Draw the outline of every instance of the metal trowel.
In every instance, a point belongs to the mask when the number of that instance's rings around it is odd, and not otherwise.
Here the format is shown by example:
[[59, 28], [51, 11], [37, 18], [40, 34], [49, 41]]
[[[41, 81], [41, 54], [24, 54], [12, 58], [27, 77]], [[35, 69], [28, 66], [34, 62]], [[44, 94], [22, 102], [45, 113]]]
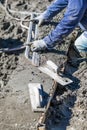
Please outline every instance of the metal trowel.
[[[35, 24], [33, 21], [33, 20], [30, 21], [29, 26], [27, 40], [25, 45], [26, 45], [25, 53], [25, 57], [33, 64], [31, 65], [38, 66], [39, 66], [39, 61], [40, 63], [39, 59], [40, 57], [38, 53], [36, 52], [32, 52], [31, 49], [32, 41], [31, 43], [32, 39], [32, 35], [33, 35], [33, 39], [36, 40], [38, 39], [38, 24]], [[34, 27], [36, 28], [34, 30], [36, 31], [33, 32], [33, 23], [36, 25]], [[31, 19], [32, 19], [33, 19], [34, 15], [35, 14], [31, 14]], [[32, 56], [29, 54], [32, 53]]]

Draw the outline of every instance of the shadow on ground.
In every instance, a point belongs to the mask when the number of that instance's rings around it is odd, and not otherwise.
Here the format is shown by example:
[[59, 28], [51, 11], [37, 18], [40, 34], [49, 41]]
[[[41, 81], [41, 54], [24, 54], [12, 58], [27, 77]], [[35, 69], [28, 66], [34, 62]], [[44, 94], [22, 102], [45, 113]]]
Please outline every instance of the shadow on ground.
[[17, 47], [21, 46], [19, 47], [23, 46], [23, 42], [20, 41], [20, 39], [11, 39], [13, 38], [4, 39], [0, 38], [0, 50], [1, 52], [12, 53], [18, 54], [21, 53], [23, 49], [22, 48], [20, 52], [19, 50], [17, 51], [13, 51], [9, 52], [5, 50], [11, 49], [15, 49], [13, 48]]

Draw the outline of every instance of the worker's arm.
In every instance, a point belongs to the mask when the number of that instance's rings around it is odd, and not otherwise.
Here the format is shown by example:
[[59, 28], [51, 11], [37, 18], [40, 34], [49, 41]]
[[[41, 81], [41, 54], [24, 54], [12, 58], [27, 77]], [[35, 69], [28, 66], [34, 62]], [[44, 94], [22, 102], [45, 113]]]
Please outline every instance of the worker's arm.
[[55, 42], [58, 41], [59, 41], [65, 37], [72, 32], [73, 29], [75, 28], [82, 18], [87, 7], [86, 8], [87, 4], [87, 1], [85, 0], [69, 0], [68, 6], [64, 16], [63, 18], [54, 30], [47, 36], [43, 39], [45, 43], [46, 43], [48, 47], [52, 47], [55, 46]]
[[44, 14], [44, 18], [47, 19], [51, 19], [52, 18], [57, 14], [63, 9], [67, 6], [68, 2], [68, 0], [56, 0], [53, 2], [52, 3], [43, 14]]
[[44, 24], [45, 21], [49, 21], [50, 20], [63, 9], [68, 5], [68, 0], [55, 0], [47, 9], [47, 10], [43, 12], [39, 17], [38, 15], [35, 19], [34, 17], [34, 20], [38, 21], [38, 26], [41, 26], [43, 22]]

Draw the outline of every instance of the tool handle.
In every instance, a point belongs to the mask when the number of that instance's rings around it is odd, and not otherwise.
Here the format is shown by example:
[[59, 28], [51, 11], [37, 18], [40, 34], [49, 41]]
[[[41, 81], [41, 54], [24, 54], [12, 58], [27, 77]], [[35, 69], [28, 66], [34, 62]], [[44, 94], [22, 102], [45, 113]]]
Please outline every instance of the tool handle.
[[52, 87], [53, 89], [53, 91], [50, 95], [47, 105], [46, 109], [41, 118], [39, 123], [44, 124], [45, 122], [47, 113], [51, 104], [51, 102], [55, 94], [55, 92], [57, 88], [57, 82], [55, 80]]
[[[31, 20], [29, 24], [28, 34], [27, 41], [25, 42], [29, 44], [31, 40], [32, 36], [32, 30], [33, 22]], [[31, 19], [33, 19], [34, 14], [31, 14]]]

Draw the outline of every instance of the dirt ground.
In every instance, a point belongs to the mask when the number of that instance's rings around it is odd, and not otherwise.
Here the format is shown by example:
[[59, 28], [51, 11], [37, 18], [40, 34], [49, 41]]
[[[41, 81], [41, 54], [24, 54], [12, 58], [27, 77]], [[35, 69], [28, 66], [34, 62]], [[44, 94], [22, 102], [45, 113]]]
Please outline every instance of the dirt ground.
[[[28, 83], [37, 83], [37, 82], [41, 83], [44, 87], [44, 91], [48, 94], [49, 94], [53, 81], [50, 77], [42, 73], [35, 67], [31, 65], [24, 55], [24, 49], [23, 51], [19, 51], [11, 53], [0, 53], [0, 130], [36, 130], [36, 125], [41, 114], [35, 113], [32, 112], [31, 107], [29, 96], [28, 87]], [[59, 86], [54, 100], [53, 101], [51, 105], [50, 112], [49, 114], [47, 123], [49, 124], [49, 130], [87, 130], [87, 75], [87, 65], [84, 61], [80, 66], [78, 70], [73, 74], [72, 79], [74, 81], [73, 84], [69, 85], [65, 87]], [[27, 32], [26, 29], [22, 29], [18, 21], [14, 20], [13, 20], [9, 17], [7, 15], [4, 10], [0, 7], [0, 49], [8, 47], [10, 48], [22, 44], [26, 41], [27, 36]], [[43, 1], [37, 0], [34, 1], [30, 0], [13, 0], [15, 1], [8, 0], [8, 4], [9, 4], [11, 9], [16, 10], [28, 11], [43, 12], [51, 2], [47, 0], [41, 0]], [[57, 46], [52, 52], [46, 52], [41, 54], [42, 56], [46, 56], [47, 59], [51, 60], [57, 64], [59, 67], [59, 64], [63, 62], [66, 58], [66, 52], [69, 45], [76, 37], [74, 36], [79, 32], [80, 34], [81, 30], [79, 29], [75, 29], [75, 31], [65, 39], [64, 40], [62, 45], [61, 46]], [[57, 23], [58, 22], [59, 22], [63, 15], [63, 12], [57, 16], [52, 20], [55, 22], [52, 22], [39, 28], [39, 39], [42, 38], [49, 33], [49, 31], [53, 29]], [[1, 0], [4, 6], [4, 0]]]

